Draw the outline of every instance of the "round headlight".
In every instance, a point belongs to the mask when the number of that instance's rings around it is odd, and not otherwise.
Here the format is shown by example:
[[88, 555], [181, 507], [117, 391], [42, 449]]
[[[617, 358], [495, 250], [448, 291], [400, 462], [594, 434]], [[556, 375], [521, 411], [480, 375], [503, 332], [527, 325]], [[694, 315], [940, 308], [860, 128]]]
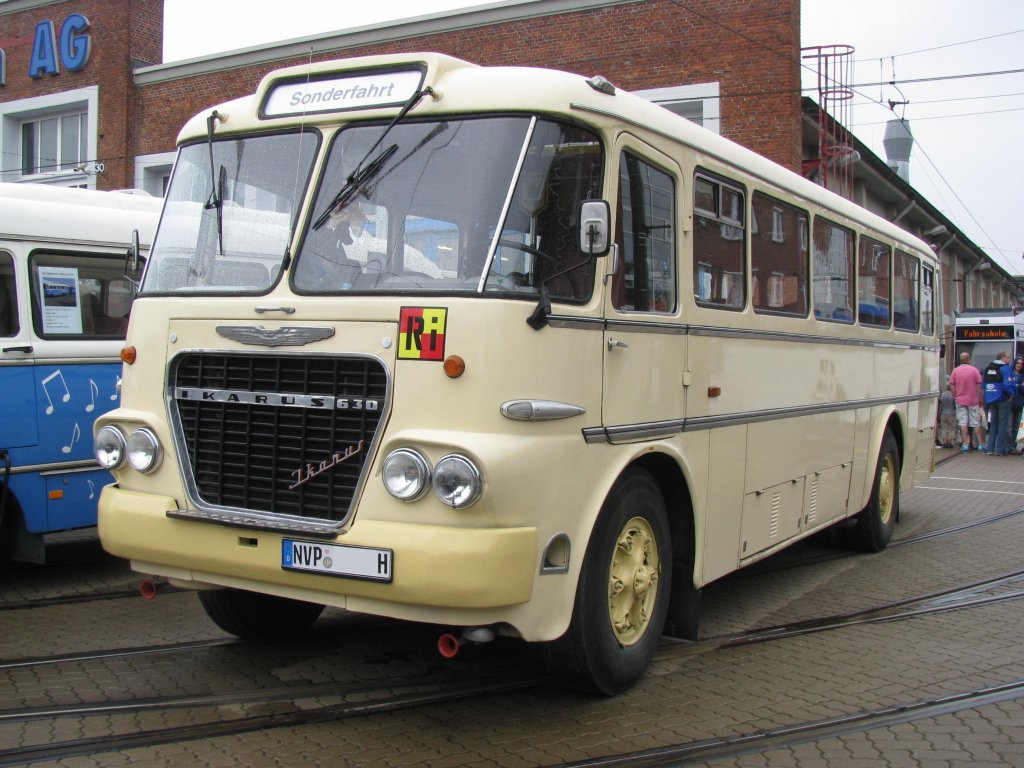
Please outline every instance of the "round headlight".
[[434, 490], [438, 498], [448, 506], [458, 509], [467, 508], [477, 501], [482, 491], [482, 478], [476, 466], [467, 458], [457, 455], [450, 455], [441, 459], [434, 468], [433, 479]]
[[94, 439], [94, 455], [99, 465], [108, 470], [113, 470], [117, 468], [123, 463], [125, 451], [125, 440], [120, 430], [112, 426], [103, 426], [97, 433]]
[[384, 484], [389, 493], [396, 498], [403, 501], [412, 501], [419, 498], [425, 492], [430, 480], [430, 472], [426, 461], [418, 452], [408, 449], [399, 449], [390, 453], [383, 462], [382, 475]]
[[153, 432], [145, 428], [139, 428], [132, 432], [126, 442], [126, 454], [128, 462], [133, 468], [142, 473], [147, 473], [156, 469], [159, 464], [161, 453], [159, 443]]

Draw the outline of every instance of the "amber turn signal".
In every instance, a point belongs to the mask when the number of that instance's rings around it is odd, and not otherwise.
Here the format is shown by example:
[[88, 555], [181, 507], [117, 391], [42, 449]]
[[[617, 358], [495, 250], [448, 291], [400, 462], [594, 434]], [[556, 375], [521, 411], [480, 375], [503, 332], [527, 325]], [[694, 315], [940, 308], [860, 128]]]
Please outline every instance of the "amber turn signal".
[[132, 365], [136, 361], [137, 355], [137, 351], [135, 347], [130, 345], [123, 348], [120, 353], [120, 358], [123, 363], [127, 365]]
[[460, 357], [456, 355], [451, 355], [444, 360], [443, 366], [445, 374], [451, 378], [459, 378], [465, 371], [465, 361]]

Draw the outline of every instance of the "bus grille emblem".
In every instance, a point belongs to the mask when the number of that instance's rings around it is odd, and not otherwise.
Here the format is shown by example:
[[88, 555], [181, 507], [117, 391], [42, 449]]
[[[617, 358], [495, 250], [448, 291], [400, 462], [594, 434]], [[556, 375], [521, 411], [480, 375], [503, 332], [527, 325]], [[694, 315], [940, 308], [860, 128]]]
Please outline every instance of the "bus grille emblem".
[[268, 329], [261, 326], [216, 326], [216, 332], [221, 336], [244, 344], [268, 346], [299, 346], [329, 338], [334, 335], [335, 329], [327, 327], [301, 327], [287, 326], [274, 329]]
[[290, 473], [296, 480], [289, 486], [289, 490], [293, 490], [303, 484], [363, 451], [365, 441], [360, 440], [358, 444], [346, 447], [343, 451], [335, 453], [317, 465], [310, 463]]

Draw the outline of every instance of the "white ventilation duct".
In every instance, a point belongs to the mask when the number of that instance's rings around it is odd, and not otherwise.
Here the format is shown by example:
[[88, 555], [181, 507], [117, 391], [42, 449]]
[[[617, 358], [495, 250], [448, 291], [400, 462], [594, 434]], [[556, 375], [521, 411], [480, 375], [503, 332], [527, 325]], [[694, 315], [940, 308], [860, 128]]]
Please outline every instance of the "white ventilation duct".
[[905, 181], [909, 183], [909, 161], [914, 140], [910, 130], [909, 121], [893, 119], [887, 122], [884, 134], [883, 143], [887, 157], [887, 164]]

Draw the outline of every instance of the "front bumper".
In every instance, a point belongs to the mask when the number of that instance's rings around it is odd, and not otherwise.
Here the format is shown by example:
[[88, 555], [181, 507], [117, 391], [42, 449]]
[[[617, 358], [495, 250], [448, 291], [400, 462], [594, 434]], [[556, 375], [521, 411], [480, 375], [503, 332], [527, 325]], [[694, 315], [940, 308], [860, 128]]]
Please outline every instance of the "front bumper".
[[[418, 613], [425, 607], [469, 611], [495, 609], [525, 603], [530, 599], [537, 570], [537, 536], [535, 528], [468, 528], [357, 519], [349, 530], [327, 543], [392, 549], [394, 554], [392, 582], [380, 583], [334, 576], [284, 570], [281, 563], [282, 539], [296, 537], [274, 532], [254, 531], [195, 521], [168, 518], [167, 513], [178, 508], [172, 498], [128, 491], [111, 484], [103, 489], [99, 507], [99, 536], [106, 551], [133, 561], [134, 569], [184, 582], [249, 589], [397, 617]], [[398, 608], [402, 605], [419, 607], [412, 612]]]

